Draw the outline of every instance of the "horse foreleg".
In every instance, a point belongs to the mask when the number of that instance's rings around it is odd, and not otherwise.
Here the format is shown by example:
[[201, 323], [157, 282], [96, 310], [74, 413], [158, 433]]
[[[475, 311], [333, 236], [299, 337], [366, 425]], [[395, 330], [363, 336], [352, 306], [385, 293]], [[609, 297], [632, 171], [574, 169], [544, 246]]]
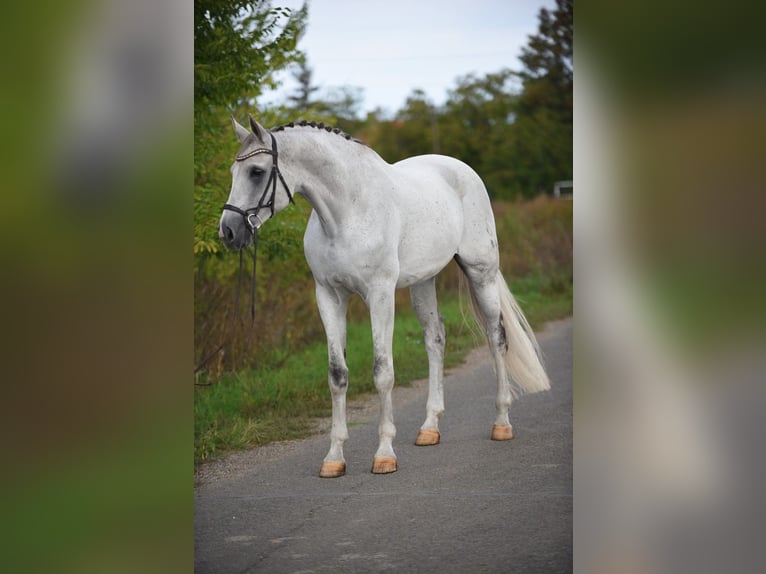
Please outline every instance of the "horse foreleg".
[[320, 471], [320, 477], [332, 478], [344, 475], [346, 466], [343, 454], [343, 446], [348, 437], [346, 418], [346, 394], [348, 383], [348, 372], [345, 356], [346, 332], [346, 316], [349, 294], [333, 289], [327, 289], [317, 283], [316, 292], [317, 304], [326, 333], [328, 348], [328, 381], [332, 399], [332, 425], [330, 450], [325, 458]]
[[419, 446], [426, 446], [439, 444], [440, 438], [438, 423], [444, 411], [443, 386], [443, 365], [445, 345], [445, 329], [439, 314], [435, 286], [435, 279], [432, 278], [410, 288], [412, 304], [416, 314], [423, 328], [425, 345], [429, 362], [429, 387], [426, 418], [418, 434], [415, 444]]
[[383, 288], [371, 291], [366, 298], [370, 312], [372, 329], [374, 358], [373, 367], [373, 376], [375, 385], [381, 400], [379, 431], [379, 445], [373, 460], [372, 473], [381, 474], [395, 472], [397, 468], [397, 461], [392, 444], [396, 431], [393, 420], [392, 397], [392, 391], [394, 383], [394, 374], [392, 348], [394, 317], [394, 287], [389, 288]]

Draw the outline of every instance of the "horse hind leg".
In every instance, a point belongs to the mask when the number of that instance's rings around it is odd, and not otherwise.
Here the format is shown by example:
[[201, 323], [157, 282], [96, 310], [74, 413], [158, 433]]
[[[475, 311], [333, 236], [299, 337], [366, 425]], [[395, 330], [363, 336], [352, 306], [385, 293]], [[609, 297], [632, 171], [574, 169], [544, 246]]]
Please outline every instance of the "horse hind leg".
[[423, 328], [424, 340], [429, 362], [429, 387], [426, 411], [426, 418], [418, 434], [415, 444], [419, 446], [427, 446], [439, 444], [440, 434], [438, 424], [444, 410], [443, 387], [443, 366], [446, 334], [444, 325], [439, 315], [435, 286], [435, 277], [410, 287], [411, 299], [413, 308]]
[[502, 278], [501, 274], [481, 265], [472, 266], [461, 257], [456, 255], [456, 261], [468, 281], [473, 313], [478, 322], [483, 326], [490, 350], [494, 360], [497, 381], [496, 416], [491, 435], [492, 440], [509, 440], [513, 438], [513, 431], [509, 416], [512, 398], [509, 378], [504, 358], [508, 350], [508, 342], [502, 315], [498, 277]]
[[[495, 364], [498, 388], [496, 402], [496, 417], [491, 436], [492, 440], [508, 440], [513, 438], [513, 431], [509, 417], [509, 411], [514, 394], [542, 392], [550, 389], [550, 383], [541, 361], [535, 337], [524, 316], [508, 288], [502, 275], [498, 269], [493, 275], [477, 272], [458, 260], [460, 265], [469, 281], [473, 307], [478, 320], [483, 324]], [[511, 387], [511, 376], [516, 386]]]
[[512, 401], [512, 394], [504, 357], [508, 350], [508, 342], [495, 281], [491, 281], [486, 284], [478, 285], [471, 284], [471, 292], [474, 304], [478, 309], [482, 316], [488, 342], [495, 364], [495, 368], [497, 379], [496, 416], [491, 435], [492, 440], [509, 440], [513, 438], [513, 432], [509, 414]]

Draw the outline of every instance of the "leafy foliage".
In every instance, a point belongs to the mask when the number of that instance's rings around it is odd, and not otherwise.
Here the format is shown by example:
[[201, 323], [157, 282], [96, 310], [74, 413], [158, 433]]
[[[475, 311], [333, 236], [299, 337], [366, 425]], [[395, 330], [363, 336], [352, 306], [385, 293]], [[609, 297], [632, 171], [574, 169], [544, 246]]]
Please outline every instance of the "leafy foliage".
[[[229, 115], [255, 111], [254, 102], [264, 88], [274, 88], [274, 73], [303, 58], [297, 48], [297, 42], [306, 25], [307, 6], [294, 12], [285, 8], [273, 8], [269, 0], [196, 0], [195, 5], [195, 107], [194, 263], [195, 267], [195, 347], [198, 361], [221, 341], [227, 324], [234, 325], [233, 337], [244, 333], [242, 340], [247, 338], [246, 325], [231, 307], [237, 284], [237, 257], [226, 257], [217, 235], [217, 223], [228, 193], [229, 167], [236, 149], [236, 141], [231, 132]], [[304, 208], [273, 223], [261, 236], [261, 254], [278, 260], [300, 251], [298, 239], [308, 211]], [[241, 357], [234, 351], [216, 358], [213, 369], [229, 368], [240, 363]], [[259, 300], [274, 298], [274, 281], [260, 284]], [[305, 263], [303, 269], [299, 268], [283, 275], [283, 282], [298, 276], [306, 282]], [[275, 344], [275, 339], [257, 337], [264, 345]], [[273, 273], [285, 272], [282, 267], [269, 265]], [[297, 311], [293, 319], [299, 321], [302, 315]]]
[[517, 72], [506, 68], [483, 76], [469, 75], [458, 78], [443, 107], [436, 108], [421, 90], [414, 90], [392, 120], [383, 120], [373, 112], [360, 127], [361, 137], [387, 160], [393, 162], [418, 154], [441, 153], [461, 159], [474, 168], [483, 178], [492, 197], [502, 199], [529, 197], [552, 190], [555, 181], [572, 179], [572, 32], [573, 24], [572, 3], [559, 0], [555, 10], [541, 9], [537, 34], [531, 36], [520, 58], [525, 68]]
[[517, 194], [514, 184], [517, 177], [515, 166], [507, 160], [512, 148], [515, 144], [514, 125], [517, 97], [510, 88], [514, 73], [507, 69], [481, 78], [470, 75], [459, 79], [457, 87], [451, 91], [446, 106], [443, 131], [444, 148], [446, 153], [462, 159], [482, 175], [491, 196], [507, 198]]
[[272, 74], [296, 59], [297, 40], [304, 27], [307, 11], [305, 6], [294, 15], [289, 8], [271, 8], [269, 0], [196, 0], [195, 5], [194, 36], [195, 78], [195, 120], [197, 112], [210, 111], [211, 106], [229, 106], [243, 99], [253, 99], [260, 94], [263, 86], [274, 87]]
[[299, 83], [295, 94], [287, 96], [287, 100], [291, 103], [291, 108], [299, 110], [306, 110], [313, 104], [313, 95], [320, 88], [312, 83], [313, 70], [305, 60], [298, 63], [298, 67], [293, 73], [294, 79]]
[[226, 181], [235, 141], [231, 136], [229, 114], [235, 113], [243, 106], [251, 106], [264, 87], [274, 87], [274, 73], [301, 58], [296, 44], [304, 28], [307, 15], [306, 6], [294, 13], [288, 8], [272, 8], [269, 0], [197, 0], [195, 4], [195, 104], [194, 109], [195, 131], [194, 254], [200, 256], [218, 254], [221, 248], [217, 235], [217, 221], [227, 193], [220, 185]]
[[557, 6], [553, 13], [544, 8], [540, 11], [538, 33], [530, 37], [528, 46], [522, 49], [520, 59], [526, 68], [519, 74], [523, 81], [523, 88], [518, 101], [518, 110], [514, 127], [516, 138], [509, 159], [517, 167], [519, 188], [528, 190], [549, 189], [556, 180], [568, 180], [572, 179], [573, 63], [573, 0], [557, 0]]

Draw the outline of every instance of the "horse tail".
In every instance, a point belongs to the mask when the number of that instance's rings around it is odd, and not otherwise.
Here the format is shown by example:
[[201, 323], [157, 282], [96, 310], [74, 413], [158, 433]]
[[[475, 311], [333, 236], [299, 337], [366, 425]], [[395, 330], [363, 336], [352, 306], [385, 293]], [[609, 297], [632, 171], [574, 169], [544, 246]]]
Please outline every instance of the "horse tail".
[[[496, 278], [502, 319], [507, 344], [503, 354], [503, 361], [507, 371], [511, 376], [513, 382], [511, 386], [512, 396], [517, 397], [526, 393], [533, 393], [550, 390], [550, 382], [543, 365], [542, 355], [534, 333], [521, 309], [512, 294], [501, 272], [498, 270]], [[489, 333], [484, 315], [479, 308], [473, 288], [469, 282], [469, 288], [472, 312], [476, 320], [484, 329], [485, 334]]]

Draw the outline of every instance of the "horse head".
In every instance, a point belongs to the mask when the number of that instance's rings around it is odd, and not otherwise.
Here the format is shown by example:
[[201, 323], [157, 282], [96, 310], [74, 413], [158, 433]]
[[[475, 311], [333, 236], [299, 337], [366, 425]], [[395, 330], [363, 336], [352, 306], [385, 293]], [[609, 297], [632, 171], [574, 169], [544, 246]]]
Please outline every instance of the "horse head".
[[[241, 146], [231, 167], [232, 179], [232, 187], [220, 221], [219, 236], [229, 248], [240, 249], [248, 245], [261, 225], [292, 202], [292, 195], [279, 170], [277, 143], [273, 135], [249, 115], [250, 131], [240, 125], [232, 115], [232, 124]], [[277, 193], [279, 185], [283, 188], [284, 193]]]

